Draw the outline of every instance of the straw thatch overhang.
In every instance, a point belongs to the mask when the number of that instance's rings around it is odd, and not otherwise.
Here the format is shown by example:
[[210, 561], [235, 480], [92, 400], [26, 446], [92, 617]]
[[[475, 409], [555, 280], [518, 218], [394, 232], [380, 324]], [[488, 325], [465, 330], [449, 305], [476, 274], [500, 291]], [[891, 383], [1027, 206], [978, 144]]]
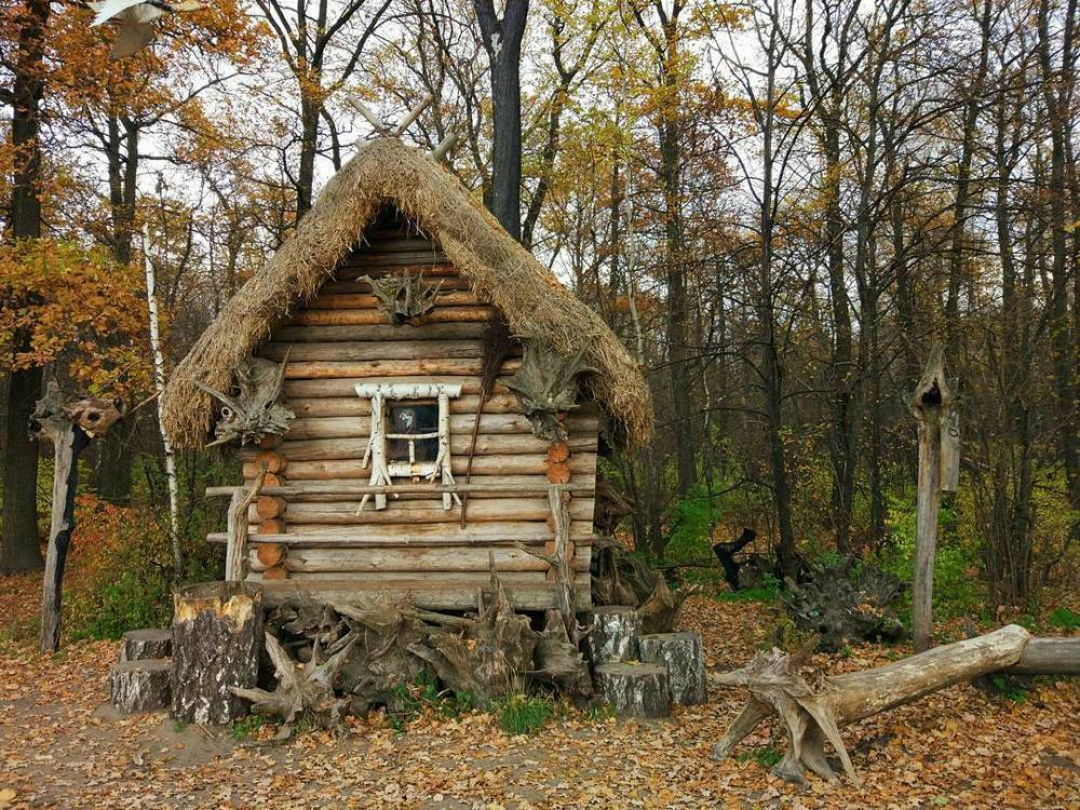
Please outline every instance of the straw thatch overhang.
[[388, 137], [368, 142], [329, 182], [290, 240], [281, 246], [262, 271], [250, 279], [228, 303], [173, 373], [163, 404], [163, 427], [178, 448], [201, 448], [212, 426], [215, 404], [195, 383], [199, 381], [218, 390], [226, 390], [233, 384], [233, 370], [259, 347], [292, 311], [315, 296], [341, 260], [363, 240], [364, 233], [387, 204], [392, 205], [434, 239], [475, 290], [503, 313], [514, 334], [536, 338], [567, 354], [587, 344], [586, 362], [598, 372], [590, 378], [592, 394], [614, 423], [614, 434], [629, 444], [642, 444], [652, 432], [653, 413], [650, 394], [639, 366], [598, 315], [561, 286], [553, 274], [501, 228], [496, 219], [474, 201], [463, 185], [428, 155]]

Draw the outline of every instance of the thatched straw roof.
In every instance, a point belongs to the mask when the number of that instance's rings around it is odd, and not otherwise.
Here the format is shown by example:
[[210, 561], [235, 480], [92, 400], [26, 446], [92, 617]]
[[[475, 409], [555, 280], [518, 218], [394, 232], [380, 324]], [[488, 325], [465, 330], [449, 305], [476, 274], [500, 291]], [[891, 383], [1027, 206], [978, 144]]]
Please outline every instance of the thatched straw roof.
[[514, 334], [535, 337], [567, 354], [587, 343], [586, 361], [599, 372], [591, 379], [593, 395], [614, 422], [618, 433], [633, 445], [648, 439], [654, 417], [649, 391], [638, 365], [598, 315], [562, 287], [550, 271], [506, 233], [489, 213], [474, 202], [462, 184], [426, 154], [388, 138], [368, 142], [329, 182], [292, 237], [276, 253], [261, 272], [249, 280], [229, 302], [173, 374], [163, 402], [163, 427], [177, 447], [201, 448], [211, 427], [215, 408], [212, 399], [195, 385], [196, 380], [222, 391], [233, 384], [233, 371], [295, 307], [314, 297], [338, 264], [356, 245], [385, 204], [392, 204], [432, 237], [480, 295], [489, 299], [505, 316]]

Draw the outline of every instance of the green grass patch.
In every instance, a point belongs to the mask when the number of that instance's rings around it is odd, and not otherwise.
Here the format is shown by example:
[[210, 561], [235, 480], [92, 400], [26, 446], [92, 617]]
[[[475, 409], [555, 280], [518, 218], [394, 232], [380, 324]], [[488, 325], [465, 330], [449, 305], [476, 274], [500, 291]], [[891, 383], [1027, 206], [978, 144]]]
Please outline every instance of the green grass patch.
[[260, 715], [248, 715], [248, 716], [235, 721], [231, 724], [230, 731], [232, 738], [239, 742], [243, 742], [247, 740], [261, 728], [271, 722], [268, 718]]
[[511, 735], [536, 734], [555, 716], [555, 706], [551, 698], [521, 694], [515, 694], [496, 703], [495, 708], [501, 729], [506, 733]]
[[750, 750], [742, 752], [737, 755], [736, 759], [741, 762], [751, 761], [765, 768], [772, 768], [782, 759], [782, 755], [778, 749], [772, 745], [767, 745], [754, 748]]
[[455, 717], [471, 711], [476, 708], [474, 696], [468, 691], [440, 690], [438, 680], [434, 673], [427, 669], [422, 669], [411, 683], [399, 684], [393, 691], [393, 699], [387, 709], [387, 723], [396, 731], [403, 731], [407, 725], [418, 717], [426, 710], [430, 710], [444, 717]]
[[1059, 606], [1052, 611], [1047, 617], [1047, 621], [1049, 625], [1057, 629], [1069, 631], [1073, 631], [1080, 630], [1080, 614], [1074, 612], [1068, 608], [1063, 606]]

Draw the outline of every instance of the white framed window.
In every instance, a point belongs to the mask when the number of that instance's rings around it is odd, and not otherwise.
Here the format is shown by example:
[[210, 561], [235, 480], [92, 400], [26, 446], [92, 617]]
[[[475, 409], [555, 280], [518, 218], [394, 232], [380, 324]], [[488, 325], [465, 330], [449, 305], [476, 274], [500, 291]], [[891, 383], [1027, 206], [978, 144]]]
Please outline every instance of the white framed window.
[[[391, 487], [393, 478], [421, 478], [446, 485], [454, 483], [451, 467], [449, 400], [460, 396], [461, 384], [422, 383], [356, 384], [356, 395], [370, 400], [370, 435], [363, 462], [364, 466], [371, 466], [370, 485]], [[443, 509], [448, 510], [461, 501], [456, 493], [442, 493]], [[387, 507], [386, 494], [375, 494], [373, 500], [376, 511]], [[357, 512], [361, 512], [372, 495], [364, 494]]]

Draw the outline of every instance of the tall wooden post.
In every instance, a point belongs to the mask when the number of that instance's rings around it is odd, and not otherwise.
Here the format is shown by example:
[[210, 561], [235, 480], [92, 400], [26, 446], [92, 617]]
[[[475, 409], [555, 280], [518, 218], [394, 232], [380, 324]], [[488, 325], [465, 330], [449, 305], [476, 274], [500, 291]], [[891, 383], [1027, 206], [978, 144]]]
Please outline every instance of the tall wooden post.
[[68, 405], [63, 404], [59, 388], [55, 382], [50, 382], [44, 397], [37, 402], [33, 416], [38, 436], [47, 438], [53, 443], [55, 463], [50, 533], [46, 557], [42, 598], [42, 613], [40, 647], [44, 653], [59, 649], [61, 625], [62, 579], [74, 524], [74, 504], [78, 481], [78, 458], [93, 438], [106, 432], [123, 415], [123, 404], [118, 398], [111, 401], [94, 398], [86, 398]]
[[[911, 403], [912, 412], [918, 424], [919, 463], [917, 501], [917, 515], [913, 579], [912, 624], [915, 650], [920, 653], [931, 647], [933, 575], [940, 497], [943, 489], [952, 491], [956, 486], [959, 431], [952, 394], [945, 377], [944, 352], [942, 344], [934, 344]], [[948, 446], [943, 470], [943, 435]]]

